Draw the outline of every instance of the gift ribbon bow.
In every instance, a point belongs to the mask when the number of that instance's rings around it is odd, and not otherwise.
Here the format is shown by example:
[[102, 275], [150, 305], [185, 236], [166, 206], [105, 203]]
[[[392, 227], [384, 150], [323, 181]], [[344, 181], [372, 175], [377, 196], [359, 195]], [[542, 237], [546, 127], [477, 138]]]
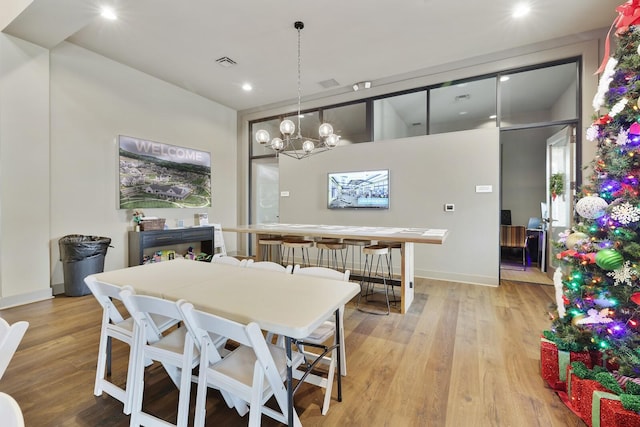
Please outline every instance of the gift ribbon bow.
[[605, 49], [602, 62], [595, 74], [599, 74], [603, 72], [606, 66], [606, 63], [610, 55], [610, 34], [614, 27], [616, 27], [616, 34], [622, 34], [631, 26], [640, 23], [640, 0], [628, 0], [627, 2], [617, 7], [618, 16], [614, 20], [605, 40]]

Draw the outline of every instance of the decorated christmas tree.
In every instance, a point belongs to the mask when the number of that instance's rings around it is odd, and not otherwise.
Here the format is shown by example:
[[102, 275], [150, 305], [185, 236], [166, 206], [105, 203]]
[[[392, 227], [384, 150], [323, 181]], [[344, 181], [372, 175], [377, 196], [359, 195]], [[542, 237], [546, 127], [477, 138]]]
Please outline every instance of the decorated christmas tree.
[[597, 145], [596, 156], [592, 163], [592, 173], [580, 189], [575, 206], [576, 216], [573, 228], [563, 233], [555, 244], [557, 257], [561, 265], [554, 276], [557, 310], [553, 314], [551, 330], [544, 333], [563, 351], [598, 351], [626, 376], [640, 377], [640, 0], [631, 0], [617, 8], [619, 14], [612, 28], [616, 30], [614, 39], [615, 47], [613, 55], [605, 59], [598, 90], [593, 102], [595, 113], [593, 122], [587, 131], [587, 140]]

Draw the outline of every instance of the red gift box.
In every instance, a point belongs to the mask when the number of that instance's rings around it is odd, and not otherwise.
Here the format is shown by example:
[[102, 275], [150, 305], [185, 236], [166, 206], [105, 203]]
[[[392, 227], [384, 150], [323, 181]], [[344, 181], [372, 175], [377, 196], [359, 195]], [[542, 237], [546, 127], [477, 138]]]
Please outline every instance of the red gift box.
[[581, 417], [589, 427], [592, 427], [593, 396], [597, 392], [605, 392], [608, 390], [595, 380], [591, 380], [583, 379], [582, 384], [578, 398], [578, 406]]
[[584, 363], [590, 370], [593, 366], [591, 356], [589, 352], [569, 352], [558, 350], [556, 344], [544, 338], [541, 338], [541, 374], [543, 378], [553, 390], [566, 391], [566, 371], [571, 362], [580, 361]]
[[597, 391], [603, 392], [608, 390], [597, 381], [589, 379], [582, 379], [573, 373], [573, 369], [570, 365], [567, 369], [567, 398], [563, 399], [566, 405], [590, 427], [592, 422], [592, 414], [593, 394]]
[[617, 395], [607, 392], [595, 391], [592, 397], [592, 410], [591, 427], [640, 427], [640, 414], [624, 409]]

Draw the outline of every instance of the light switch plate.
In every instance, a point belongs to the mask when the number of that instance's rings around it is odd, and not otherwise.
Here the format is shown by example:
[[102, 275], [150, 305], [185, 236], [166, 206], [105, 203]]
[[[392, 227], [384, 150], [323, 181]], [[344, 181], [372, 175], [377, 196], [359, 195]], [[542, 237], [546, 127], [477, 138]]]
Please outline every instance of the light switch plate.
[[444, 205], [444, 211], [447, 212], [451, 212], [455, 211], [455, 205], [451, 203], [448, 203]]
[[281, 197], [289, 197], [290, 194], [289, 191], [281, 191], [280, 194]]
[[474, 188], [476, 188], [476, 193], [481, 193], [483, 192], [488, 193], [492, 192], [492, 185], [478, 185]]

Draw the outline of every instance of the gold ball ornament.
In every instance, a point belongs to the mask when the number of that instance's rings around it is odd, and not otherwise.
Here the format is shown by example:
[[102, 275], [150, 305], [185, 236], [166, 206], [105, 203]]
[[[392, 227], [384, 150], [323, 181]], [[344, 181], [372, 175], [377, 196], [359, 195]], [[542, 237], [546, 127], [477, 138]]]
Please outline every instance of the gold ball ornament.
[[584, 314], [580, 314], [575, 316], [574, 316], [571, 321], [572, 325], [576, 326], [580, 320], [585, 318], [585, 316]]
[[575, 249], [579, 241], [589, 239], [589, 236], [587, 234], [580, 232], [575, 232], [567, 236], [565, 243], [567, 249]]

